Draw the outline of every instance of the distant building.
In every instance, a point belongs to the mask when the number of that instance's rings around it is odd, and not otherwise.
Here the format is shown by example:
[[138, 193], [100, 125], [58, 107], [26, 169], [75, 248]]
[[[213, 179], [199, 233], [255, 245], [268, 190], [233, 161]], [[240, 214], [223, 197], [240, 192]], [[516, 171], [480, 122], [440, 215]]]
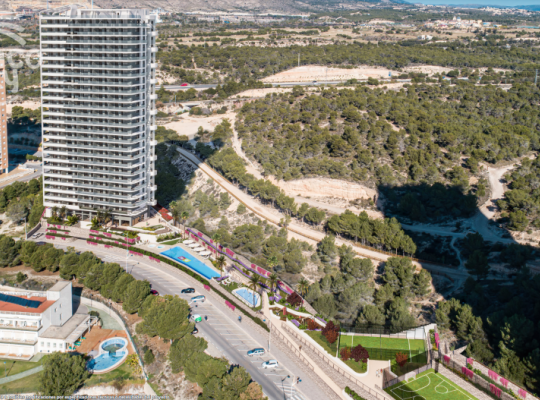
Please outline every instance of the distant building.
[[4, 358], [29, 359], [38, 353], [64, 352], [69, 350], [81, 337], [97, 319], [85, 313], [73, 313], [72, 300], [72, 283], [68, 281], [61, 281], [45, 292], [30, 292], [25, 296], [25, 292], [0, 292], [0, 356]]
[[8, 144], [7, 121], [6, 91], [5, 74], [6, 74], [5, 67], [5, 63], [3, 59], [0, 60], [0, 173], [8, 173]]

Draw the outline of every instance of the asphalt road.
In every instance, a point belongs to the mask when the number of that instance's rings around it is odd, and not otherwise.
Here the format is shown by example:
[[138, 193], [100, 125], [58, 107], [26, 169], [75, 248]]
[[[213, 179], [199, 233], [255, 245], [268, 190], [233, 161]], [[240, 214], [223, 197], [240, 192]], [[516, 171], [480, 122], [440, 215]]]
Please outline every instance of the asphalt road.
[[[266, 340], [256, 341], [246, 331], [249, 327], [231, 318], [213, 305], [211, 301], [206, 299], [206, 303], [192, 304], [192, 312], [208, 317], [207, 321], [197, 323], [198, 333], [211, 343], [228, 359], [231, 364], [242, 366], [249, 372], [253, 380], [260, 384], [266, 396], [272, 400], [281, 400], [292, 399], [305, 400], [304, 396], [295, 390], [293, 383], [295, 377], [294, 373], [284, 367], [280, 357], [272, 352], [259, 357], [247, 357], [247, 351], [254, 348], [261, 347], [268, 349], [268, 344]], [[189, 286], [178, 277], [168, 272], [144, 263], [135, 261], [134, 256], [129, 257], [127, 264], [125, 258], [96, 247], [85, 248], [77, 243], [77, 247], [81, 250], [90, 250], [105, 262], [116, 262], [124, 268], [137, 279], [149, 281], [154, 289], [162, 295], [166, 294], [177, 295], [189, 302], [192, 297], [198, 295], [202, 295], [206, 293], [182, 294], [181, 290]], [[266, 370], [261, 367], [263, 362], [274, 358], [279, 360], [280, 367], [273, 370]], [[54, 245], [58, 248], [66, 249], [69, 245]], [[309, 379], [303, 378], [306, 384]], [[320, 397], [309, 397], [315, 400]]]
[[0, 184], [0, 189], [11, 184], [16, 181], [25, 182], [27, 182], [35, 178], [39, 178], [42, 174], [42, 167], [40, 164], [39, 166], [35, 166], [36, 172], [32, 174], [21, 177], [20, 178], [10, 182], [6, 183]]

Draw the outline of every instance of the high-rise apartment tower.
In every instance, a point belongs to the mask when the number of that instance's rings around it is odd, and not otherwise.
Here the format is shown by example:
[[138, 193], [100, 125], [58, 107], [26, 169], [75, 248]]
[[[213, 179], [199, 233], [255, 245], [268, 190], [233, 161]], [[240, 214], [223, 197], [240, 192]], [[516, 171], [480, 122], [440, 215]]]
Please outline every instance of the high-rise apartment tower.
[[8, 172], [8, 142], [7, 123], [6, 90], [6, 75], [4, 59], [0, 59], [0, 174]]
[[156, 76], [156, 25], [159, 16], [144, 10], [90, 10], [73, 7], [58, 15], [40, 15], [41, 71], [44, 203], [50, 216], [52, 206], [64, 207], [86, 220], [91, 219], [99, 211], [109, 211], [116, 222], [133, 224], [146, 217], [150, 206], [155, 205], [155, 159]]

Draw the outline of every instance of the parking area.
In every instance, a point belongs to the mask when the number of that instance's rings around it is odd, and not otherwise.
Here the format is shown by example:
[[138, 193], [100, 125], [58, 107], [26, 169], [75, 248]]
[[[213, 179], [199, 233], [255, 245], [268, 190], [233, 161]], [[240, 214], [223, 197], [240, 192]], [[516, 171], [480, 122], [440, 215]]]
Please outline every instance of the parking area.
[[[213, 343], [221, 353], [227, 356], [231, 354], [235, 357], [228, 357], [233, 364], [239, 363], [238, 357], [243, 357], [243, 363], [249, 363], [270, 381], [284, 394], [286, 399], [299, 400], [307, 400], [304, 396], [296, 390], [296, 377], [294, 373], [280, 365], [276, 368], [268, 369], [262, 367], [263, 362], [273, 359], [272, 355], [268, 353], [268, 343], [259, 343], [248, 336], [242, 328], [241, 324], [246, 323], [234, 320], [214, 307], [208, 299], [204, 302], [191, 303], [191, 298], [207, 294], [196, 291], [188, 294], [180, 292], [190, 286], [176, 279], [173, 281], [168, 274], [157, 269], [146, 268], [142, 265], [138, 264], [136, 259], [132, 257], [127, 257], [127, 271], [138, 279], [145, 279], [152, 283], [152, 288], [157, 290], [161, 294], [170, 294], [177, 295], [190, 303], [192, 314], [200, 314], [203, 320], [196, 325], [199, 331], [198, 335], [203, 336], [208, 341]], [[111, 255], [101, 258], [105, 262], [114, 262], [125, 268], [126, 264], [126, 258]], [[265, 348], [265, 355], [248, 357], [247, 352], [253, 348]], [[212, 338], [217, 333], [229, 349], [225, 348]]]

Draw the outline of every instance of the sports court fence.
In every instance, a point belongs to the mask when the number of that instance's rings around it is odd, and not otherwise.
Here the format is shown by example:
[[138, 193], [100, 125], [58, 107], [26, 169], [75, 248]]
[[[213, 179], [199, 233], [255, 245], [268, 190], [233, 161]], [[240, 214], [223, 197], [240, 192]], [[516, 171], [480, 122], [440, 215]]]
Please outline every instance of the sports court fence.
[[342, 332], [348, 335], [366, 336], [386, 338], [407, 339], [416, 339], [423, 340], [429, 337], [429, 330], [434, 328], [436, 324], [430, 324], [418, 326], [400, 327], [395, 327], [384, 325], [357, 325], [348, 327], [342, 325]]
[[[462, 379], [470, 383], [490, 396], [495, 399], [510, 400], [515, 400], [515, 397], [507, 393], [508, 388], [498, 384], [493, 384], [474, 372], [467, 368], [467, 366], [457, 362], [447, 355], [443, 355], [436, 353], [434, 357], [438, 359], [433, 362], [443, 364], [442, 368], [448, 368]], [[535, 399], [535, 397], [527, 393], [520, 394], [520, 397], [524, 399]]]
[[424, 351], [412, 349], [397, 349], [375, 348], [371, 348], [365, 347], [369, 355], [369, 359], [376, 360], [395, 360], [397, 353], [404, 353], [409, 356], [407, 362], [426, 364], [428, 362], [428, 358], [427, 351]]
[[411, 371], [401, 376], [393, 378], [395, 375], [391, 373], [390, 368], [385, 368], [383, 371], [383, 390], [398, 383], [403, 381], [407, 381], [408, 379], [413, 378], [417, 375], [430, 369], [434, 368], [434, 360], [428, 364], [413, 371]]

